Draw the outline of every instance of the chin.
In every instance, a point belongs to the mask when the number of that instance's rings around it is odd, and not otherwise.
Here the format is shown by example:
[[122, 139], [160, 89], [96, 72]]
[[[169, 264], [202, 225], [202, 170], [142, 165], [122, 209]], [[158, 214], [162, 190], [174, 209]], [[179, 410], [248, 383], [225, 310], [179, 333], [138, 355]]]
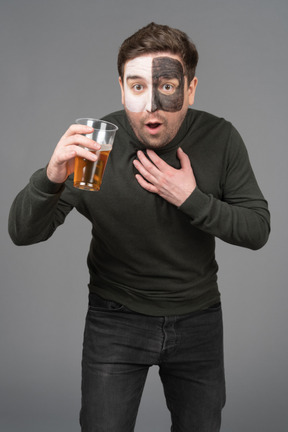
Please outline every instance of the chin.
[[155, 150], [153, 149], [158, 149], [164, 147], [171, 141], [169, 137], [169, 139], [164, 139], [160, 140], [159, 138], [157, 139], [152, 139], [144, 137], [141, 137], [141, 135], [137, 134], [136, 135], [138, 139], [145, 147], [145, 148]]

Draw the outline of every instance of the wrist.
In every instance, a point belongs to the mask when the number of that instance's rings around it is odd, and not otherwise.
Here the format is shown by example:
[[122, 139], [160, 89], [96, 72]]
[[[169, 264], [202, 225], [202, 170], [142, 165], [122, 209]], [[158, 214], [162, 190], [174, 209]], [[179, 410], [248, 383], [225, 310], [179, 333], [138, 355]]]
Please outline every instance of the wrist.
[[47, 166], [46, 171], [46, 175], [49, 181], [52, 183], [60, 185], [64, 183], [66, 179], [67, 178], [63, 178], [63, 175], [59, 174], [56, 170], [52, 168], [50, 162]]
[[179, 196], [179, 200], [177, 206], [178, 207], [182, 206], [188, 198], [189, 198], [196, 188], [196, 185], [195, 187], [188, 189], [184, 191], [183, 192], [181, 196], [180, 198]]

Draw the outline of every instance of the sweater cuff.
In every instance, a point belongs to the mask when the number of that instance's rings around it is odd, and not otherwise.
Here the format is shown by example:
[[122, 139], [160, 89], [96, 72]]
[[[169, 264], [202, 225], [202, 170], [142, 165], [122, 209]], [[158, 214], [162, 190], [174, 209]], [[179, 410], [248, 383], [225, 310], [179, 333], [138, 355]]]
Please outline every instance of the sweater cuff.
[[64, 183], [55, 183], [49, 180], [48, 176], [47, 175], [47, 169], [46, 167], [39, 170], [32, 176], [32, 180], [34, 187], [35, 187], [42, 192], [48, 194], [57, 194], [61, 192], [64, 188]]
[[190, 196], [186, 199], [182, 205], [177, 208], [184, 213], [188, 216], [189, 216], [192, 221], [201, 218], [201, 215], [205, 213], [205, 209], [207, 209], [207, 205], [209, 205], [210, 199], [210, 197], [206, 194], [201, 191], [198, 187], [196, 187]]

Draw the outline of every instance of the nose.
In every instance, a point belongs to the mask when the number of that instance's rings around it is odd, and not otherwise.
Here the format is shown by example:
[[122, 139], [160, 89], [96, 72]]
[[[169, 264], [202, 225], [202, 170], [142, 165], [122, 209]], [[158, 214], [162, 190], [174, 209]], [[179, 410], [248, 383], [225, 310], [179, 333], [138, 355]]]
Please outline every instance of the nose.
[[154, 85], [151, 94], [151, 101], [150, 112], [154, 112], [160, 109], [161, 109], [161, 105], [159, 99], [157, 89], [154, 88]]
[[151, 112], [154, 112], [158, 110], [158, 106], [157, 101], [155, 97], [156, 96], [152, 96], [151, 107]]
[[145, 109], [145, 111], [150, 112], [154, 112], [158, 110], [159, 109], [157, 101], [157, 96], [153, 90], [152, 87], [147, 94], [146, 104]]

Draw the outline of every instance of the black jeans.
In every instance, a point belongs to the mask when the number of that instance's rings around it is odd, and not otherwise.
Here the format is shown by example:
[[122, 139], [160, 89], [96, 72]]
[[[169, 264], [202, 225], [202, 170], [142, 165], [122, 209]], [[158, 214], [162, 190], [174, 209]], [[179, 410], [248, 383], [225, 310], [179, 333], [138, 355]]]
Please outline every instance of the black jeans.
[[171, 432], [216, 432], [220, 431], [221, 411], [225, 402], [225, 387], [223, 357], [223, 334], [221, 305], [217, 305], [204, 311], [177, 316], [157, 317], [138, 314], [115, 302], [104, 300], [94, 294], [90, 294], [84, 335], [82, 369], [82, 406], [80, 416], [81, 432], [133, 432], [139, 405], [148, 370], [151, 365], [158, 365], [168, 408], [171, 414], [172, 423]]

